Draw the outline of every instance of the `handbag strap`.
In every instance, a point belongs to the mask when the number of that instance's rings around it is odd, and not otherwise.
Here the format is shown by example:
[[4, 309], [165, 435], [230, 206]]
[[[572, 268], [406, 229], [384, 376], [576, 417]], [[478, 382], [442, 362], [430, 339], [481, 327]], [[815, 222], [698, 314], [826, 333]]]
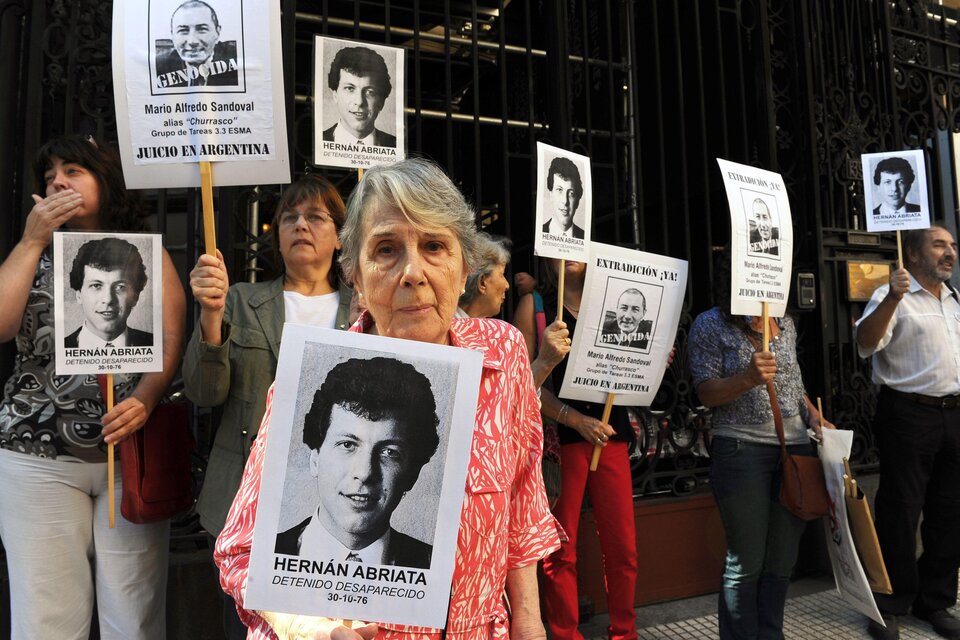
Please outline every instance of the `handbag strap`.
[[[784, 430], [781, 411], [774, 383], [772, 380], [765, 383], [770, 400], [776, 431], [780, 442], [782, 455], [785, 457], [787, 453], [786, 448]], [[761, 351], [761, 346], [759, 340], [744, 328], [744, 333], [757, 352]], [[773, 324], [773, 318], [769, 319]], [[773, 330], [770, 334], [773, 335]]]

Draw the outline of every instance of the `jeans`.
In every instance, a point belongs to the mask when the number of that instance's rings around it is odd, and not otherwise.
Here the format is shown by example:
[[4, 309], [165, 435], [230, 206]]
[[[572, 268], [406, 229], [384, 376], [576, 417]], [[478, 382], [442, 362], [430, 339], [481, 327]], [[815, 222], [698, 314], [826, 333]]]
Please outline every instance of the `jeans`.
[[[781, 481], [780, 445], [761, 444], [717, 436], [713, 441], [710, 481], [723, 523], [727, 541], [727, 551], [718, 608], [720, 639], [725, 640], [782, 640], [783, 613], [790, 576], [796, 560], [799, 541], [807, 523], [788, 512], [778, 501]], [[791, 454], [812, 454], [810, 444], [788, 446]]]

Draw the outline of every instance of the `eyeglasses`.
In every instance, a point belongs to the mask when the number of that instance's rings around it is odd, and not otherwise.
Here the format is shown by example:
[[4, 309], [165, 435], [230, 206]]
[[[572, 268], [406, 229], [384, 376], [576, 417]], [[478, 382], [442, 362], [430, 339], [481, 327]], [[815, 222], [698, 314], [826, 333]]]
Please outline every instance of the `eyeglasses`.
[[279, 222], [282, 227], [294, 227], [302, 216], [309, 226], [320, 226], [333, 220], [327, 215], [318, 211], [312, 211], [304, 213], [293, 211], [283, 213], [280, 217]]

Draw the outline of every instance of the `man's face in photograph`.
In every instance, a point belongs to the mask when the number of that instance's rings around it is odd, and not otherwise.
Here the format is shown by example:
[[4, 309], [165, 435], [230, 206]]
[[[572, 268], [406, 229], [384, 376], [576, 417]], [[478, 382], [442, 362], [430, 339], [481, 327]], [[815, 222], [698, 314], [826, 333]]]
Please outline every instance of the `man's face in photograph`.
[[565, 178], [558, 174], [554, 174], [552, 182], [553, 186], [550, 193], [554, 219], [560, 224], [563, 230], [570, 228], [573, 223], [573, 218], [578, 206], [579, 200], [573, 185], [573, 181]]
[[220, 36], [220, 27], [216, 25], [211, 10], [203, 6], [180, 7], [174, 14], [171, 23], [171, 32], [173, 44], [175, 49], [183, 61], [191, 65], [198, 65], [211, 59]]
[[766, 204], [762, 202], [753, 202], [753, 217], [761, 240], [766, 241], [770, 240], [772, 236], [772, 218]]
[[359, 139], [367, 136], [373, 131], [376, 119], [383, 107], [386, 97], [370, 76], [356, 76], [344, 67], [340, 72], [339, 84], [337, 89], [333, 94], [334, 100], [337, 106], [340, 121], [347, 129], [350, 134]]
[[638, 331], [640, 322], [643, 318], [644, 312], [644, 300], [641, 294], [634, 292], [626, 291], [619, 297], [616, 313], [617, 324], [620, 330], [621, 334], [632, 334]]
[[881, 172], [880, 177], [880, 182], [878, 186], [880, 196], [888, 207], [894, 210], [900, 209], [904, 206], [906, 198], [911, 186], [900, 172], [891, 173], [887, 172]]
[[108, 341], [116, 338], [126, 330], [128, 317], [138, 301], [139, 295], [134, 286], [129, 274], [120, 269], [106, 271], [90, 266], [85, 266], [83, 283], [80, 291], [76, 293], [77, 300], [80, 304], [88, 327], [101, 338]]
[[391, 418], [374, 421], [359, 416], [339, 405], [333, 405], [329, 428], [319, 449], [310, 452], [310, 471], [317, 479], [321, 503], [318, 512], [323, 526], [344, 545], [351, 549], [362, 548], [387, 532], [393, 512], [417, 476], [411, 472], [412, 446], [403, 425]]

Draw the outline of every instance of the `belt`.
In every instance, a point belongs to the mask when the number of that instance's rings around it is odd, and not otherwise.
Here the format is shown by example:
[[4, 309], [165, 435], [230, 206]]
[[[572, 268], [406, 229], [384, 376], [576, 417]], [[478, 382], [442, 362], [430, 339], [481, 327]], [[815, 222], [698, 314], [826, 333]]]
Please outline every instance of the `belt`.
[[932, 396], [917, 393], [903, 392], [884, 386], [883, 389], [895, 395], [923, 405], [937, 407], [943, 409], [952, 409], [960, 407], [960, 394], [943, 396], [942, 397]]

